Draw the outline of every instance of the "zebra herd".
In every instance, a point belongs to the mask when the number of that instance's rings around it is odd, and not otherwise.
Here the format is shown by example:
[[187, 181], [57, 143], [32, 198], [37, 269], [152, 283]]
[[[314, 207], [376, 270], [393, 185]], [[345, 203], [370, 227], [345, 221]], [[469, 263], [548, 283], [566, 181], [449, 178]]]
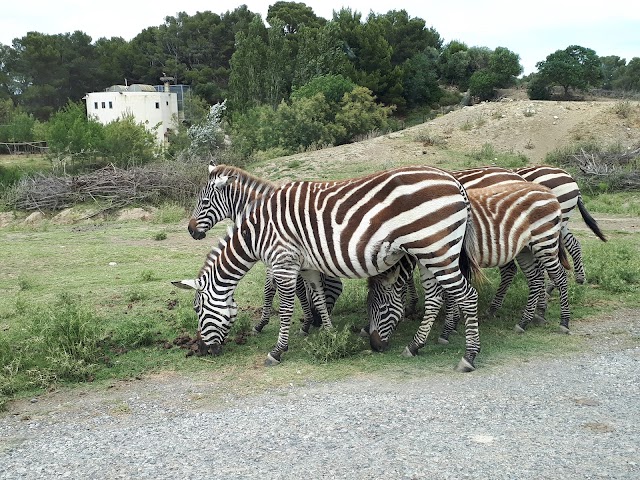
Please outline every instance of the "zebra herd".
[[577, 204], [587, 224], [602, 240], [606, 239], [584, 207], [578, 187], [566, 172], [548, 167], [534, 167], [517, 172], [492, 167], [456, 172], [421, 166], [404, 167], [375, 173], [364, 177], [334, 182], [292, 182], [277, 186], [232, 166], [210, 165], [208, 182], [201, 192], [187, 229], [194, 239], [204, 238], [207, 230], [226, 217], [234, 222], [227, 235], [209, 254], [197, 278], [171, 282], [177, 287], [195, 290], [194, 307], [198, 317], [200, 339], [218, 354], [238, 312], [233, 296], [237, 284], [258, 260], [266, 264], [265, 300], [261, 320], [255, 328], [259, 333], [268, 321], [276, 289], [280, 299], [280, 327], [277, 342], [266, 358], [267, 365], [278, 364], [288, 348], [288, 338], [296, 293], [305, 314], [302, 330], [308, 332], [315, 310], [324, 327], [331, 327], [330, 312], [343, 287], [340, 278], [369, 278], [368, 315], [371, 348], [383, 351], [394, 328], [404, 313], [404, 297], [414, 298], [413, 269], [418, 268], [425, 301], [423, 319], [403, 354], [413, 356], [424, 346], [439, 309], [446, 304], [445, 328], [438, 339], [444, 343], [456, 324], [459, 311], [465, 321], [465, 352], [456, 369], [471, 372], [480, 347], [476, 291], [469, 280], [484, 267], [500, 266], [501, 283], [491, 308], [498, 309], [515, 274], [517, 262], [527, 279], [530, 293], [519, 327], [521, 331], [533, 317], [537, 308], [543, 316], [546, 305], [545, 271], [560, 294], [562, 330], [568, 332], [569, 316], [566, 269], [570, 268], [563, 251], [565, 246], [573, 258], [577, 281], [584, 281], [580, 244], [567, 228], [567, 220]]

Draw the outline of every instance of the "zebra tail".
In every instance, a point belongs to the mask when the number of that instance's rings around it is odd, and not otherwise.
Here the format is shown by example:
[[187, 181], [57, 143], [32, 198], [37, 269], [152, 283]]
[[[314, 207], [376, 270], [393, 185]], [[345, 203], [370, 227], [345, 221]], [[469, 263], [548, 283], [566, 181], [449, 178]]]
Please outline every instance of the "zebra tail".
[[563, 267], [568, 271], [572, 270], [572, 267], [569, 261], [568, 255], [563, 241], [562, 240], [561, 235], [558, 240], [558, 247], [559, 245], [558, 254], [559, 260]]
[[608, 240], [600, 229], [596, 221], [590, 214], [586, 208], [582, 200], [581, 195], [578, 199], [578, 207], [584, 221], [587, 225], [598, 238], [604, 242]]
[[459, 263], [461, 272], [468, 281], [486, 281], [487, 277], [482, 271], [474, 254], [477, 250], [476, 245], [477, 241], [475, 231], [473, 227], [473, 223], [469, 217], [463, 241], [463, 247], [461, 251]]

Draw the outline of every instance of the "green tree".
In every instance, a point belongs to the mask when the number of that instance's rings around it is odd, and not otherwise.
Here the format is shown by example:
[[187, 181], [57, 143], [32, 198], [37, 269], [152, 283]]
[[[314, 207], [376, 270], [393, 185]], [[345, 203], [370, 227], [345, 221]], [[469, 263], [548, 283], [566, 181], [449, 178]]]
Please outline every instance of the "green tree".
[[515, 84], [516, 78], [524, 71], [520, 63], [520, 56], [503, 47], [498, 47], [490, 54], [488, 70], [496, 77], [496, 87], [501, 88], [506, 88]]
[[424, 52], [428, 48], [434, 48], [438, 50], [442, 47], [442, 40], [439, 34], [432, 28], [427, 29], [424, 20], [418, 17], [410, 18], [406, 10], [393, 10], [381, 15], [371, 15], [367, 22], [376, 22], [381, 26], [385, 37], [392, 50], [391, 60], [392, 66], [399, 66], [417, 54]]
[[461, 91], [468, 89], [468, 81], [470, 77], [469, 71], [471, 70], [471, 58], [466, 44], [454, 40], [445, 45], [441, 53], [439, 65], [440, 75], [443, 82], [450, 85], [458, 85]]
[[609, 56], [605, 57], [600, 57], [602, 72], [602, 76], [603, 80], [602, 84], [602, 88], [609, 90], [613, 89], [613, 85], [624, 72], [626, 65], [626, 60], [617, 56]]
[[573, 45], [563, 50], [559, 50], [547, 56], [546, 60], [536, 64], [541, 82], [549, 86], [558, 85], [564, 87], [564, 96], [569, 97], [569, 89], [578, 90], [585, 90], [590, 86], [599, 86], [602, 80], [602, 73], [600, 61], [596, 54], [593, 50], [579, 46]]
[[620, 73], [618, 77], [612, 81], [613, 88], [617, 90], [640, 92], [640, 57], [633, 57]]
[[320, 28], [326, 24], [326, 19], [316, 16], [312, 8], [303, 3], [282, 1], [278, 1], [269, 6], [266, 20], [272, 27], [277, 25], [286, 34], [297, 34], [303, 26], [310, 28]]
[[342, 138], [337, 138], [338, 143], [346, 143], [352, 140], [359, 135], [364, 135], [374, 131], [386, 130], [388, 127], [388, 117], [393, 112], [393, 107], [385, 107], [378, 104], [371, 91], [365, 87], [357, 86], [354, 90], [346, 94], [341, 103], [341, 110], [336, 114], [335, 121], [337, 125], [343, 128], [345, 133]]
[[302, 98], [312, 98], [318, 93], [322, 94], [334, 112], [338, 109], [339, 105], [345, 94], [351, 92], [357, 85], [350, 80], [341, 75], [322, 75], [314, 78], [306, 84], [298, 88], [294, 89], [291, 95], [291, 99], [295, 101]]
[[104, 142], [104, 133], [103, 126], [95, 120], [87, 117], [84, 105], [78, 102], [69, 102], [64, 108], [52, 115], [49, 124], [47, 142], [51, 153], [64, 155], [71, 154], [78, 154], [87, 158], [93, 158], [102, 147]]
[[233, 112], [244, 112], [264, 102], [265, 98], [263, 81], [266, 68], [267, 46], [267, 30], [259, 17], [251, 22], [246, 33], [241, 31], [236, 34], [236, 49], [231, 59], [231, 71], [229, 81], [229, 109]]
[[145, 128], [145, 126], [137, 123], [132, 115], [126, 115], [121, 119], [116, 120], [104, 126], [103, 134], [104, 136], [101, 149], [104, 160], [122, 168], [141, 165], [150, 162], [155, 158], [156, 150], [155, 136]]
[[495, 88], [498, 83], [498, 80], [495, 74], [487, 69], [479, 70], [473, 73], [469, 81], [469, 92], [472, 96], [477, 97], [482, 101], [492, 99], [495, 94]]
[[316, 76], [331, 75], [339, 75], [350, 76], [349, 72], [353, 70], [345, 52], [344, 44], [340, 37], [338, 27], [334, 22], [330, 22], [324, 26], [319, 28], [302, 27], [297, 34], [297, 42], [298, 50], [295, 56], [292, 83], [292, 87], [298, 87], [307, 83]]
[[422, 106], [436, 104], [440, 99], [442, 92], [438, 83], [438, 53], [435, 48], [431, 48], [422, 53], [418, 53], [406, 60], [403, 66], [403, 74], [402, 78], [403, 86], [403, 94], [409, 108], [416, 108]]

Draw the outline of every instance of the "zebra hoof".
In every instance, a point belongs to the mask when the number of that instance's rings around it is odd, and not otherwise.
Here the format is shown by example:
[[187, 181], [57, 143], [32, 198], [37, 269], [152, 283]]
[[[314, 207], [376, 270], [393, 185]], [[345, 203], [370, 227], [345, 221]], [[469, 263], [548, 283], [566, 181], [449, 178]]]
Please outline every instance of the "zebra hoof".
[[558, 333], [563, 334], [570, 334], [570, 332], [569, 328], [563, 325], [560, 325], [557, 330]]
[[265, 361], [265, 366], [275, 366], [280, 364], [281, 362], [272, 356], [271, 353], [269, 353]]
[[415, 356], [417, 355], [415, 354], [413, 354], [409, 348], [410, 347], [406, 346], [402, 353], [402, 356], [407, 358], [411, 358]]
[[438, 343], [444, 345], [448, 345], [450, 342], [445, 338], [440, 336], [439, 338], [438, 336]]
[[369, 338], [369, 332], [368, 332], [363, 328], [361, 328], [359, 332], [359, 336], [363, 338]]
[[466, 373], [471, 372], [476, 370], [475, 366], [465, 358], [463, 357], [458, 364], [455, 369], [457, 371], [462, 373]]
[[302, 328], [300, 328], [299, 333], [299, 335], [303, 337], [307, 337], [309, 334], [310, 333], [306, 331]]
[[261, 333], [259, 329], [258, 331], [255, 327], [250, 330], [249, 335], [254, 336], [255, 336]]
[[533, 317], [533, 323], [536, 325], [542, 326], [546, 324], [547, 322], [545, 318], [541, 315], [537, 313], [535, 313]]
[[520, 334], [526, 333], [525, 332], [525, 330], [518, 324], [517, 323], [514, 327], [514, 332]]

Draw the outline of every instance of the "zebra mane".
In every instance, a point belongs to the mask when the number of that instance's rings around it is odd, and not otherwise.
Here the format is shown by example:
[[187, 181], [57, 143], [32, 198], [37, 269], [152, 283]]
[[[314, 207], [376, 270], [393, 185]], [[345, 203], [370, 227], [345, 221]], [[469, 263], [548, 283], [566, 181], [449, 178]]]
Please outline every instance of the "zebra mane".
[[244, 184], [263, 185], [269, 186], [272, 189], [276, 187], [276, 184], [268, 180], [260, 178], [246, 171], [234, 166], [222, 164], [214, 166], [214, 170], [211, 171], [210, 176], [215, 173], [216, 175], [220, 174], [235, 177], [239, 182]]
[[226, 237], [221, 238], [217, 246], [212, 247], [208, 254], [204, 263], [199, 272], [198, 277], [202, 276], [208, 268], [211, 268], [214, 263], [221, 253], [223, 248], [225, 247], [228, 242], [230, 233], [231, 233], [231, 227], [228, 232]]

